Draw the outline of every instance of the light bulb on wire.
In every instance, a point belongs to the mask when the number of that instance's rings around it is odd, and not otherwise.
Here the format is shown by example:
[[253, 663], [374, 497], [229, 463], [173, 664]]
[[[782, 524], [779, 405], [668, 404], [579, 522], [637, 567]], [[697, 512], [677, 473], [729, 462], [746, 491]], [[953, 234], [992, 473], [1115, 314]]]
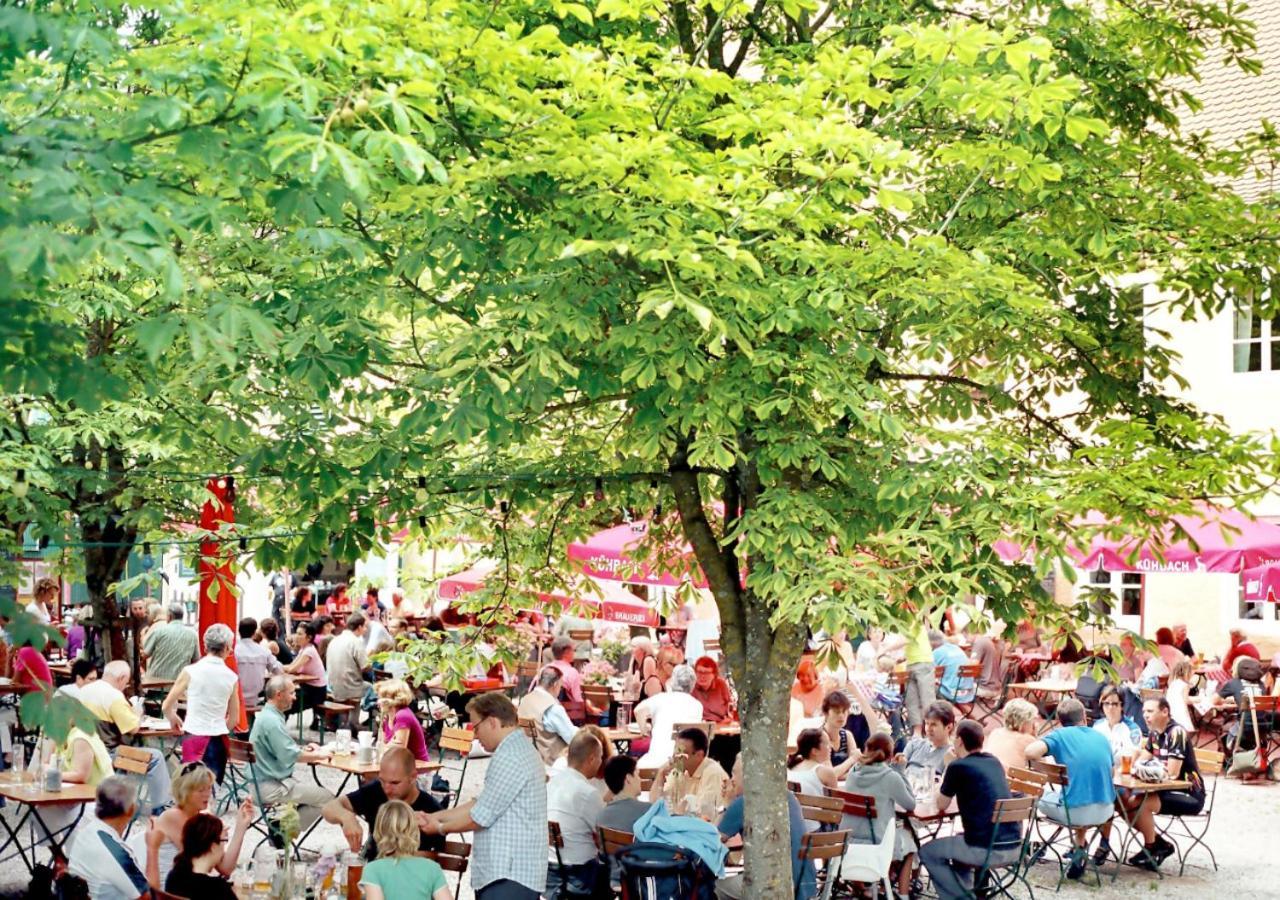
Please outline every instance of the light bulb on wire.
[[15, 475], [15, 480], [12, 488], [12, 492], [15, 497], [21, 499], [27, 496], [29, 489], [29, 484], [26, 480], [25, 475], [25, 470], [21, 469], [17, 469]]

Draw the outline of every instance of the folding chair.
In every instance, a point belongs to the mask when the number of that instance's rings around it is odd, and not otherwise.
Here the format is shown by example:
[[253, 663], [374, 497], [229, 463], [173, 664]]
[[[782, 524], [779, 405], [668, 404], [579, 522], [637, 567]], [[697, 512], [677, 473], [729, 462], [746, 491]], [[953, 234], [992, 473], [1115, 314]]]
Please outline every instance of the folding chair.
[[838, 798], [805, 794], [797, 792], [796, 798], [800, 804], [802, 815], [805, 820], [818, 823], [820, 831], [833, 831], [838, 826], [842, 819], [844, 803]]
[[978, 663], [960, 665], [957, 670], [957, 678], [956, 699], [951, 701], [963, 717], [970, 717], [977, 705], [977, 684], [982, 672], [982, 665]]
[[881, 884], [884, 888], [886, 900], [892, 900], [895, 896], [890, 878], [897, 827], [895, 819], [891, 818], [884, 834], [877, 837], [876, 832], [877, 803], [873, 797], [835, 789], [827, 788], [827, 796], [840, 801], [842, 815], [866, 820], [871, 837], [871, 843], [850, 841], [841, 860], [840, 866], [835, 875], [838, 881], [873, 884], [873, 897], [877, 895]]
[[458, 890], [454, 893], [457, 897], [461, 892], [461, 885], [462, 879], [469, 865], [469, 859], [472, 848], [470, 844], [459, 841], [445, 841], [443, 849], [438, 851], [419, 851], [418, 856], [435, 861], [444, 871], [457, 873], [458, 879]]
[[451, 790], [453, 797], [452, 805], [456, 805], [460, 798], [465, 778], [470, 753], [473, 745], [474, 735], [470, 730], [445, 726], [442, 730], [438, 746], [440, 753], [440, 760], [443, 765], [446, 751], [451, 751], [457, 754], [461, 763], [459, 774], [459, 781], [456, 790]]
[[[1051, 785], [1059, 789], [1066, 824], [1039, 815], [1035, 816], [1036, 829], [1043, 839], [1043, 849], [1047, 849], [1054, 853], [1059, 865], [1059, 877], [1055, 890], [1059, 890], [1066, 879], [1070, 856], [1077, 850], [1073, 833], [1078, 829], [1099, 829], [1101, 825], [1080, 826], [1071, 824], [1071, 810], [1064, 800], [1070, 780], [1065, 766], [1034, 759], [1030, 764], [1030, 771], [1045, 776], [1044, 786]], [[1079, 849], [1084, 855], [1086, 871], [1091, 867], [1100, 888], [1101, 874], [1097, 864], [1088, 852], [1088, 841], [1085, 846]], [[1069, 851], [1065, 856], [1056, 849], [1055, 842], [1065, 834]], [[1045, 839], [1043, 824], [1046, 820], [1055, 828]], [[1026, 778], [1019, 781], [1025, 786]]]
[[133, 825], [145, 809], [149, 810], [155, 805], [147, 794], [147, 804], [143, 803], [142, 798], [146, 793], [146, 774], [150, 764], [151, 757], [146, 751], [126, 745], [121, 745], [117, 749], [113, 764], [114, 771], [123, 775], [129, 780], [139, 784], [139, 797], [134, 815], [126, 827], [125, 834], [126, 839]]
[[836, 880], [833, 876], [831, 860], [842, 860], [848, 843], [849, 831], [814, 832], [805, 834], [802, 839], [798, 859], [801, 863], [794, 882], [793, 891], [795, 897], [799, 899], [805, 861], [823, 861], [821, 900], [829, 900]]
[[1006, 669], [1002, 678], [1000, 692], [996, 698], [984, 698], [975, 694], [975, 699], [971, 717], [985, 726], [989, 719], [995, 718], [999, 724], [1002, 720], [1000, 710], [1007, 701], [1011, 684], [1015, 682], [1017, 675], [1016, 661], [1011, 664], [1006, 664]]
[[[1031, 831], [1030, 820], [1034, 817], [1037, 800], [1028, 797], [997, 800], [992, 817], [992, 834], [986, 849], [983, 862], [976, 871], [974, 877], [974, 891], [969, 894], [972, 900], [986, 900], [997, 895], [1013, 899], [1010, 889], [1020, 882], [1025, 888], [1029, 897], [1034, 898], [1034, 892], [1026, 877], [1028, 865], [1028, 849]], [[996, 838], [1001, 824], [1018, 823], [1022, 835], [1017, 842], [997, 843]], [[992, 858], [997, 851], [1018, 849], [1018, 856], [1015, 860], [1004, 862], [994, 862]], [[1000, 871], [1008, 872], [1003, 878], [998, 875]]]
[[611, 857], [619, 850], [631, 846], [634, 842], [634, 833], [613, 829], [601, 826], [596, 829], [597, 844], [601, 853]]
[[564, 844], [563, 837], [558, 823], [554, 821], [548, 821], [548, 844], [554, 852], [555, 860], [554, 865], [558, 873], [560, 886], [554, 897], [559, 898], [566, 898], [585, 897], [590, 895], [583, 895], [570, 884], [567, 867], [562, 858], [562, 852]]
[[640, 779], [643, 792], [650, 792], [656, 777], [657, 768], [642, 768], [637, 770], [637, 775]]
[[[612, 703], [612, 693], [608, 685], [583, 685], [582, 690], [584, 701], [584, 705], [588, 703], [597, 709], [602, 710], [599, 717], [607, 717]], [[589, 716], [584, 709], [584, 716]]]
[[[1210, 750], [1196, 749], [1195, 753], [1198, 767], [1202, 777], [1206, 778], [1206, 800], [1202, 811], [1197, 815], [1174, 816], [1157, 815], [1156, 824], [1159, 834], [1170, 839], [1175, 847], [1180, 864], [1179, 875], [1184, 873], [1188, 854], [1199, 845], [1209, 854], [1215, 872], [1219, 868], [1214, 853], [1205, 840], [1210, 826], [1218, 781], [1224, 765], [1224, 754]], [[1178, 844], [1177, 837], [1189, 838], [1191, 843], [1184, 848]], [[1212, 780], [1208, 782], [1208, 776], [1212, 776]], [[1173, 831], [1175, 827], [1179, 829], [1177, 833]]]
[[252, 799], [257, 811], [257, 816], [249, 824], [250, 828], [261, 833], [263, 837], [254, 848], [255, 851], [273, 835], [273, 829], [267, 815], [268, 807], [262, 800], [255, 769], [256, 756], [252, 743], [229, 738], [225, 784], [228, 789], [223, 802], [234, 809], [246, 796]]
[[721, 646], [721, 641], [718, 639], [704, 639], [703, 644], [703, 651], [704, 655], [713, 656], [718, 656], [722, 653]]

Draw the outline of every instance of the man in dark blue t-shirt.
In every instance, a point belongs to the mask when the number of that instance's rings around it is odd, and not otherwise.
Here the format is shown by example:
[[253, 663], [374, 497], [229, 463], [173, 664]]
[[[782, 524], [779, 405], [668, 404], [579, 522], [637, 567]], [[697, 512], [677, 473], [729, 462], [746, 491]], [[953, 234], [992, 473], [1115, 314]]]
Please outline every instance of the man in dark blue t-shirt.
[[[938, 809], [945, 809], [955, 797], [963, 827], [963, 835], [937, 839], [921, 847], [919, 853], [922, 864], [927, 868], [940, 900], [958, 900], [972, 896], [972, 869], [983, 864], [993, 835], [993, 814], [996, 802], [1011, 796], [1002, 766], [996, 758], [982, 751], [985, 736], [982, 727], [974, 721], [964, 720], [957, 725], [953, 742], [957, 758], [947, 767], [936, 798]], [[995, 834], [996, 843], [988, 864], [997, 866], [1018, 859], [1021, 831], [1019, 823], [1002, 823]]]

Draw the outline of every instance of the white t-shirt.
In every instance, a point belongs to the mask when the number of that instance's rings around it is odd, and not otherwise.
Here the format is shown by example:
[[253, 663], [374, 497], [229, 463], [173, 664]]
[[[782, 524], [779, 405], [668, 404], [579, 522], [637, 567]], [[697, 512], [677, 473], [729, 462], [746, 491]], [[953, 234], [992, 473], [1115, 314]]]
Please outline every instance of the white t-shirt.
[[228, 733], [226, 718], [229, 699], [238, 682], [238, 675], [220, 658], [207, 655], [184, 670], [189, 674], [190, 681], [187, 691], [187, 713], [183, 723], [186, 734], [207, 736], [223, 735]]
[[1166, 692], [1166, 697], [1170, 707], [1170, 715], [1174, 722], [1188, 731], [1195, 731], [1188, 705], [1188, 696], [1189, 686], [1186, 682], [1179, 679], [1170, 679]]
[[[547, 817], [560, 825], [563, 842], [560, 857], [565, 865], [579, 865], [595, 859], [597, 855], [594, 836], [597, 820], [605, 805], [602, 797], [590, 781], [575, 769], [566, 768], [552, 777], [547, 784]], [[556, 850], [550, 849], [549, 862], [556, 862]]]
[[132, 850], [114, 829], [99, 820], [88, 812], [76, 832], [69, 856], [69, 871], [87, 882], [89, 896], [97, 900], [135, 900], [149, 892], [148, 882]]
[[39, 620], [46, 625], [50, 624], [51, 620], [50, 614], [47, 608], [43, 609], [34, 601], [25, 607], [25, 611]]
[[657, 694], [643, 701], [636, 709], [644, 708], [650, 712], [651, 738], [649, 749], [638, 761], [638, 768], [657, 768], [671, 759], [675, 749], [675, 741], [672, 733], [674, 725], [704, 721], [704, 712], [701, 702], [684, 692], [672, 691]]

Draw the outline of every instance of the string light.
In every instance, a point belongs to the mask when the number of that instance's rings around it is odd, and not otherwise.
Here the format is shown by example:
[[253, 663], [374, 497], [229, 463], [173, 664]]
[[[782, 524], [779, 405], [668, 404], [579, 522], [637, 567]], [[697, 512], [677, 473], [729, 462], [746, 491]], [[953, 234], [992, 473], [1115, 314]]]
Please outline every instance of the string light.
[[20, 468], [15, 471], [15, 481], [12, 487], [12, 493], [16, 498], [21, 499], [27, 496], [29, 488], [29, 484], [25, 478], [25, 470]]
[[427, 489], [427, 481], [425, 476], [419, 475], [417, 479], [417, 489], [415, 495], [416, 501], [420, 504], [426, 503], [429, 499], [429, 495]]
[[603, 484], [603, 480], [601, 476], [596, 476], [594, 479], [594, 497], [597, 502], [602, 502], [605, 498], [605, 494]]

